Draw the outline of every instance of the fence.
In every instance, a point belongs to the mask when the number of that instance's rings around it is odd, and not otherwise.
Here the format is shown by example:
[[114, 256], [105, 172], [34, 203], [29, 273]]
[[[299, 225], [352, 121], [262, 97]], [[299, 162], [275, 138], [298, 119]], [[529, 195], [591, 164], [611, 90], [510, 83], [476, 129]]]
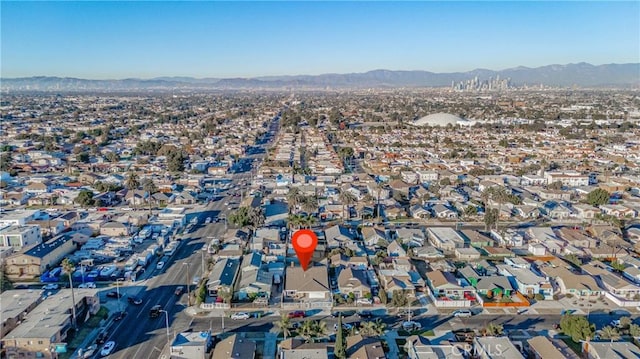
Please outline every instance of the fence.
[[448, 299], [446, 300], [435, 298], [432, 293], [429, 293], [429, 296], [433, 302], [436, 307], [443, 308], [468, 308], [472, 306], [472, 304], [470, 300], [452, 300]]
[[519, 292], [515, 292], [515, 296], [520, 300], [518, 301], [510, 302], [506, 303], [502, 302], [485, 302], [480, 295], [477, 296], [479, 302], [483, 307], [487, 308], [492, 307], [492, 308], [499, 307], [529, 307], [530, 305], [529, 301]]
[[609, 292], [605, 292], [605, 297], [614, 302], [617, 306], [622, 307], [636, 307], [640, 306], [640, 301], [631, 300], [627, 300], [623, 298], [620, 298]]
[[201, 303], [200, 306], [201, 309], [206, 310], [225, 309], [225, 310], [230, 309], [230, 305], [227, 303]]

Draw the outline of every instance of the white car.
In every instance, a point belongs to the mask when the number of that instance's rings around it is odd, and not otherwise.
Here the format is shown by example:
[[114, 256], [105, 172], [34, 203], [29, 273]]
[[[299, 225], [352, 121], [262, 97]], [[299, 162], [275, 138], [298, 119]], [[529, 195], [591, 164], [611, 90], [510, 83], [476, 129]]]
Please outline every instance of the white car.
[[206, 225], [207, 224], [211, 223], [212, 220], [211, 217], [207, 217], [205, 221]]
[[59, 285], [57, 284], [48, 284], [43, 287], [44, 290], [54, 290], [59, 289]]
[[369, 299], [365, 298], [360, 298], [358, 299], [357, 299], [356, 303], [359, 304], [371, 305], [372, 303], [373, 302]]
[[82, 354], [78, 356], [83, 359], [88, 359], [92, 357], [93, 357], [97, 350], [97, 345], [94, 344], [81, 351]]
[[96, 288], [96, 284], [92, 282], [88, 282], [90, 283], [83, 283], [79, 285], [78, 284], [78, 288], [89, 288], [94, 289]]
[[453, 313], [454, 318], [455, 317], [463, 317], [465, 318], [470, 317], [472, 316], [472, 312], [469, 310], [458, 310]]
[[619, 327], [620, 325], [620, 320], [618, 319], [616, 319], [611, 321], [610, 326], [614, 327], [615, 328]]
[[103, 347], [101, 351], [101, 356], [109, 356], [115, 347], [115, 342], [113, 341], [108, 341]]
[[231, 319], [236, 320], [245, 320], [250, 318], [250, 317], [248, 313], [241, 312], [237, 312], [239, 313], [234, 313], [231, 317]]
[[411, 330], [417, 330], [421, 329], [421, 324], [417, 322], [413, 321], [406, 321], [402, 323], [402, 327], [403, 329], [408, 331]]
[[164, 261], [161, 261], [157, 263], [157, 269], [162, 269], [164, 267], [165, 263]]

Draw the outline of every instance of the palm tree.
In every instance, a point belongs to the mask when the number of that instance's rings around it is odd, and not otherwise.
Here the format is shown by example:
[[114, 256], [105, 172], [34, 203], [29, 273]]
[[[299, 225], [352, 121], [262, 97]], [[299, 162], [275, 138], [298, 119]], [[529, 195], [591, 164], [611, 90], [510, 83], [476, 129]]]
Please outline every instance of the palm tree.
[[339, 200], [342, 202], [343, 206], [343, 223], [345, 218], [347, 218], [346, 210], [350, 205], [356, 201], [356, 200], [355, 196], [351, 193], [347, 191], [342, 191], [339, 196]]
[[609, 339], [611, 342], [619, 340], [621, 337], [621, 335], [618, 329], [610, 326], [604, 326], [600, 331], [600, 338], [603, 339]]
[[276, 327], [277, 327], [279, 332], [282, 332], [285, 340], [287, 339], [287, 337], [291, 335], [291, 328], [290, 330], [291, 323], [290, 319], [287, 314], [283, 314], [280, 319], [274, 323]]
[[316, 322], [311, 320], [307, 320], [303, 322], [302, 323], [298, 329], [298, 334], [307, 342], [312, 342], [315, 334], [315, 328], [314, 330], [315, 323]]
[[135, 172], [131, 171], [130, 171], [127, 176], [126, 180], [125, 181], [125, 187], [130, 190], [134, 190], [138, 188], [140, 186], [140, 182], [139, 181], [138, 176]]
[[218, 296], [219, 296], [223, 299], [224, 303], [230, 304], [233, 296], [233, 291], [225, 288], [225, 289], [218, 290]]
[[304, 196], [301, 202], [301, 209], [305, 212], [309, 213], [313, 213], [318, 211], [318, 200], [316, 196]]
[[66, 257], [61, 264], [64, 272], [68, 275], [72, 298], [72, 324], [75, 329], [77, 322], [76, 323], [75, 298], [73, 284], [72, 279], [72, 275], [75, 271], [75, 267], [73, 263]]
[[366, 321], [361, 323], [360, 328], [360, 333], [364, 336], [378, 336], [383, 334], [386, 329], [386, 324], [384, 323], [379, 318], [375, 321]]
[[298, 206], [302, 201], [304, 196], [303, 195], [298, 187], [291, 187], [287, 195], [287, 201], [289, 205], [289, 213], [291, 214], [294, 208]]
[[499, 324], [489, 323], [483, 330], [485, 336], [501, 336], [503, 333], [504, 329], [502, 324]]
[[152, 214], [152, 195], [156, 193], [158, 190], [157, 186], [155, 184], [152, 179], [147, 178], [142, 182], [142, 186], [143, 190], [147, 193], [147, 200], [149, 207], [149, 213]]

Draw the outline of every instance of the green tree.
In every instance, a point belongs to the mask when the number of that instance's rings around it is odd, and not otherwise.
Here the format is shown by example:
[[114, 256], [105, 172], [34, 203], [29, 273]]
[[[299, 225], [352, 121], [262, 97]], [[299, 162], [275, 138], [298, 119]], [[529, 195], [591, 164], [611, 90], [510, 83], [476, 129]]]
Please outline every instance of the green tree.
[[564, 257], [564, 259], [575, 265], [579, 267], [580, 265], [581, 267], [582, 263], [580, 259], [576, 254], [572, 253], [570, 253]]
[[74, 201], [84, 207], [85, 206], [91, 206], [95, 204], [95, 200], [93, 198], [93, 192], [89, 190], [81, 190], [77, 197], [76, 197]]
[[365, 321], [360, 323], [360, 334], [364, 336], [378, 336], [383, 334], [386, 329], [386, 324], [379, 318], [374, 321]]
[[152, 213], [152, 209], [153, 195], [158, 192], [158, 189], [152, 179], [148, 178], [147, 178], [142, 181], [142, 189], [146, 192], [148, 207], [149, 205], [149, 211], [150, 215]]
[[502, 324], [498, 324], [490, 323], [483, 329], [483, 332], [484, 336], [502, 336], [504, 331], [504, 328]]
[[226, 289], [226, 288], [218, 291], [218, 296], [222, 298], [224, 303], [231, 304], [231, 300], [233, 297], [233, 291], [230, 289]]
[[382, 288], [380, 288], [378, 294], [379, 299], [382, 304], [386, 305], [388, 301], [388, 297], [386, 291]]
[[402, 307], [408, 305], [408, 300], [406, 296], [403, 292], [399, 290], [396, 290], [392, 292], [392, 294], [391, 305], [397, 307]]
[[634, 337], [640, 337], [640, 325], [636, 324], [631, 324], [629, 327], [629, 335], [633, 336]]
[[592, 339], [595, 333], [595, 325], [590, 323], [589, 322], [586, 317], [569, 314], [566, 314], [562, 316], [560, 323], [560, 328], [563, 333], [571, 337], [572, 340], [577, 343], [584, 340], [588, 339]]
[[334, 354], [335, 358], [340, 359], [347, 359], [346, 346], [346, 339], [344, 333], [343, 323], [342, 319], [342, 315], [340, 315], [338, 321], [335, 346], [334, 349]]
[[467, 217], [471, 217], [476, 215], [477, 213], [477, 207], [476, 207], [472, 205], [468, 205], [464, 210], [464, 215]]
[[176, 150], [168, 153], [167, 158], [167, 169], [171, 172], [180, 172], [184, 171], [184, 161], [188, 158], [182, 150]]
[[353, 194], [347, 191], [341, 191], [341, 192], [339, 196], [339, 201], [341, 201], [343, 205], [343, 213], [342, 220], [344, 223], [344, 220], [348, 218], [348, 213], [347, 209], [351, 204], [355, 203], [357, 199], [356, 198]]
[[283, 334], [285, 341], [289, 335], [290, 337], [291, 333], [291, 321], [287, 314], [282, 314], [279, 320], [274, 323], [277, 328], [278, 328], [278, 332], [284, 333]]
[[298, 187], [292, 187], [287, 194], [287, 201], [289, 209], [289, 214], [293, 213], [294, 209], [296, 209], [299, 204], [301, 204], [304, 199], [304, 195], [303, 195]]
[[501, 139], [498, 143], [499, 146], [504, 147], [505, 147], [505, 148], [509, 146], [509, 142], [508, 140], [503, 138], [504, 139]]
[[88, 153], [86, 152], [82, 152], [77, 155], [77, 160], [83, 163], [89, 163], [90, 161], [90, 157]]
[[556, 190], [561, 190], [563, 186], [562, 182], [560, 181], [556, 181], [548, 185], [549, 189]]
[[601, 340], [602, 339], [606, 340], [610, 340], [611, 342], [619, 340], [621, 337], [621, 335], [618, 329], [611, 326], [604, 326], [599, 332]]
[[0, 152], [0, 171], [2, 171], [9, 172], [13, 166], [13, 158], [11, 152], [7, 151], [2, 151], [4, 152]]
[[632, 322], [631, 318], [626, 316], [620, 318], [620, 322], [619, 326], [620, 328], [625, 330], [629, 329]]
[[135, 172], [131, 171], [130, 171], [127, 176], [126, 180], [125, 181], [125, 187], [129, 190], [134, 190], [139, 188], [140, 184], [140, 182], [138, 176]]
[[498, 209], [494, 208], [487, 208], [485, 212], [484, 219], [485, 226], [485, 230], [487, 230], [494, 226], [497, 222], [498, 216]]
[[13, 289], [13, 283], [8, 279], [6, 269], [6, 264], [4, 261], [1, 263], [0, 272], [0, 293], [4, 292], [4, 291]]
[[613, 269], [618, 272], [623, 272], [626, 267], [624, 264], [617, 260], [615, 260], [610, 263], [610, 264]]
[[108, 154], [107, 152], [106, 159], [110, 162], [115, 163], [120, 161], [120, 157], [117, 153], [113, 152], [109, 152]]
[[608, 203], [610, 196], [610, 195], [606, 190], [599, 188], [598, 188], [588, 193], [587, 197], [587, 201], [590, 205], [595, 206], [599, 206]]

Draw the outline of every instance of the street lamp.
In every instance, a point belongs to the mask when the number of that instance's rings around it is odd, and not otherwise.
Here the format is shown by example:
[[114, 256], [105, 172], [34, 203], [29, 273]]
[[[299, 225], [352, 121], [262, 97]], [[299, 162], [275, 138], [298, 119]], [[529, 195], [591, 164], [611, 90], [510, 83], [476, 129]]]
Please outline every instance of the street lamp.
[[186, 275], [186, 284], [188, 295], [188, 306], [190, 306], [190, 291], [189, 272], [189, 268], [190, 264], [189, 262], [185, 262], [182, 264], [187, 266]]
[[169, 329], [168, 312], [169, 311], [163, 310], [162, 309], [159, 311], [165, 314], [166, 333], [167, 337], [167, 341], [169, 342], [170, 336]]
[[119, 289], [119, 282], [125, 280], [122, 278], [118, 278], [116, 281], [116, 288], [118, 304], [118, 308], [122, 313], [121, 305]]

